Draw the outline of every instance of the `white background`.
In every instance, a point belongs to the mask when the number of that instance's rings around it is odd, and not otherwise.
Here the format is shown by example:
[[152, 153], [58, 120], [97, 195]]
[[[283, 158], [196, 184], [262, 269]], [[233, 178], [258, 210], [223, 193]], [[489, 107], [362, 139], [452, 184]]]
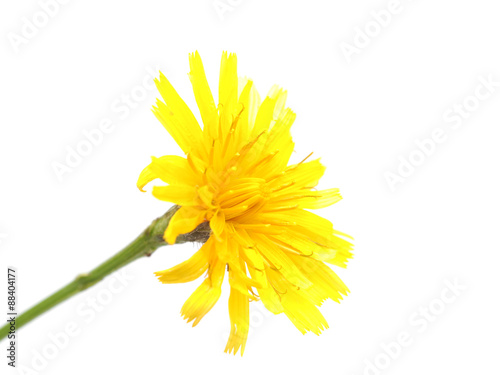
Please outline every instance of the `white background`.
[[[499, 321], [498, 283], [499, 163], [500, 87], [493, 87], [488, 98], [473, 99], [481, 78], [500, 82], [500, 28], [498, 4], [491, 0], [460, 1], [402, 0], [386, 26], [377, 31], [373, 13], [389, 9], [389, 1], [232, 1], [231, 10], [219, 16], [211, 0], [72, 1], [60, 6], [40, 29], [15, 49], [13, 33], [23, 38], [24, 18], [45, 22], [38, 1], [2, 2], [0, 9], [1, 41], [0, 78], [1, 125], [0, 142], [0, 254], [1, 274], [11, 265], [18, 269], [18, 304], [20, 312], [115, 253], [170, 206], [135, 188], [136, 178], [151, 156], [181, 153], [150, 110], [158, 92], [141, 88], [149, 69], [161, 69], [193, 109], [194, 101], [188, 76], [188, 53], [199, 49], [214, 93], [222, 50], [237, 52], [240, 74], [252, 77], [263, 96], [274, 82], [289, 90], [289, 105], [298, 115], [293, 130], [299, 160], [313, 150], [328, 168], [320, 187], [340, 187], [344, 200], [320, 213], [355, 238], [355, 256], [346, 270], [337, 270], [352, 292], [341, 304], [327, 303], [321, 308], [331, 327], [320, 336], [300, 334], [284, 316], [269, 316], [258, 304], [252, 304], [252, 330], [244, 357], [223, 354], [229, 328], [226, 290], [214, 309], [193, 329], [180, 318], [180, 307], [200, 281], [181, 285], [161, 285], [152, 274], [188, 258], [195, 249], [193, 245], [166, 247], [126, 268], [129, 282], [92, 316], [89, 298], [110, 296], [108, 280], [61, 305], [19, 331], [18, 363], [30, 374], [196, 374], [314, 373], [329, 374], [453, 374], [498, 373]], [[103, 119], [111, 119], [114, 129], [59, 182], [52, 165], [65, 162], [68, 147], [75, 149], [85, 138], [82, 132], [97, 128]], [[416, 141], [429, 138], [436, 129], [443, 129], [445, 140], [392, 190], [386, 179], [386, 172], [397, 173], [400, 158], [419, 157]], [[55, 353], [49, 335], [63, 331], [69, 322], [77, 325], [77, 334]], [[444, 121], [443, 115], [465, 101], [470, 109], [461, 123]], [[389, 358], [383, 348], [407, 331], [411, 343]], [[116, 111], [124, 95], [145, 94], [128, 113]], [[373, 36], [366, 47], [361, 47], [359, 32], [367, 27]], [[457, 296], [446, 290], [449, 281], [465, 286]], [[0, 372], [6, 374], [5, 341], [1, 342]], [[359, 48], [348, 62], [342, 42]], [[430, 305], [435, 314], [426, 319], [416, 315]], [[36, 353], [52, 357], [42, 362]], [[483, 98], [488, 92], [484, 87], [478, 90]], [[6, 306], [6, 293], [0, 302]]]

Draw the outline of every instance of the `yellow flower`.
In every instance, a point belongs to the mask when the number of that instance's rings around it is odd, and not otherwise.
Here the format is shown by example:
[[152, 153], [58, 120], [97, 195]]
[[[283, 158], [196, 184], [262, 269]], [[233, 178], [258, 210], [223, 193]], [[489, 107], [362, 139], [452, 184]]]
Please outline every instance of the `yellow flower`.
[[203, 123], [202, 129], [191, 111], [162, 73], [155, 83], [164, 101], [158, 100], [153, 112], [187, 157], [169, 155], [156, 158], [142, 171], [137, 184], [141, 190], [150, 181], [160, 178], [167, 186], [154, 186], [152, 193], [156, 198], [182, 206], [172, 218], [163, 237], [170, 244], [175, 243], [177, 236], [192, 231], [204, 222], [209, 222], [211, 235], [204, 245], [188, 260], [172, 268], [155, 273], [163, 284], [193, 281], [206, 272], [206, 278], [182, 307], [181, 314], [195, 327], [220, 298], [223, 279], [227, 270], [230, 287], [229, 308], [231, 330], [225, 351], [243, 354], [249, 330], [249, 302], [259, 300], [274, 314], [284, 313], [303, 334], [309, 330], [317, 334], [329, 326], [317, 307], [328, 298], [338, 302], [349, 290], [326, 263], [344, 267], [351, 256], [351, 245], [344, 234], [335, 230], [329, 221], [308, 211], [332, 205], [341, 199], [338, 189], [314, 190], [325, 169], [318, 159], [287, 165], [295, 145], [289, 132], [296, 115], [285, 105], [286, 91], [274, 86], [262, 103], [250, 79], [238, 79], [236, 54], [223, 53], [220, 71], [218, 105], [214, 102], [198, 52], [190, 55], [190, 78]]

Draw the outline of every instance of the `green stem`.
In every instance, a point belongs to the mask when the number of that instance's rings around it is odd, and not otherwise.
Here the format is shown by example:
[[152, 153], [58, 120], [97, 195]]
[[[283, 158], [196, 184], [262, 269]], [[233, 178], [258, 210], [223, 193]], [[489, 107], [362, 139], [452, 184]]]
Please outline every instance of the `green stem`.
[[[173, 215], [179, 207], [174, 206], [162, 216], [153, 221], [150, 226], [143, 231], [135, 240], [122, 250], [112, 257], [88, 273], [82, 274], [76, 277], [76, 279], [39, 303], [16, 317], [16, 330], [47, 311], [76, 294], [94, 285], [110, 274], [137, 259], [145, 256], [149, 256], [158, 248], [167, 244], [163, 239], [163, 235]], [[205, 242], [210, 234], [208, 226], [202, 224], [192, 232], [178, 236], [176, 243], [195, 242]], [[0, 328], [0, 341], [8, 335], [11, 326], [7, 324]]]

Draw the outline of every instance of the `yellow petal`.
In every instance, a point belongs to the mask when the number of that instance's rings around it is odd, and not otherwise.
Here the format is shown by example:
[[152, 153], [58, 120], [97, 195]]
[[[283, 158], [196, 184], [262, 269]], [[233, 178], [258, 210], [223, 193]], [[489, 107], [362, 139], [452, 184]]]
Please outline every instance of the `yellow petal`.
[[352, 258], [352, 252], [353, 244], [348, 240], [352, 237], [333, 229], [333, 225], [330, 221], [311, 212], [303, 210], [296, 210], [294, 211], [287, 211], [286, 215], [282, 213], [275, 213], [271, 216], [276, 220], [282, 220], [287, 219], [294, 222], [297, 225], [293, 227], [293, 231], [301, 236], [306, 238], [327, 249], [332, 252], [332, 256], [323, 261], [345, 268], [348, 259]]
[[241, 254], [244, 256], [247, 264], [248, 270], [253, 280], [254, 280], [261, 285], [256, 286], [259, 296], [265, 307], [274, 314], [278, 314], [284, 311], [280, 301], [280, 297], [269, 282], [268, 283], [266, 269], [263, 258], [257, 250], [248, 248], [242, 250]]
[[243, 355], [249, 331], [249, 298], [234, 288], [231, 289], [228, 306], [229, 306], [229, 311], [231, 326], [230, 335], [226, 347], [224, 351], [230, 354], [233, 352], [234, 356], [239, 349], [242, 357]]
[[233, 118], [234, 111], [235, 113], [238, 96], [237, 58], [234, 52], [228, 55], [225, 51], [222, 56], [221, 62], [219, 84], [219, 102], [221, 123], [221, 127], [219, 137], [223, 138], [228, 134]]
[[284, 252], [265, 235], [253, 233], [250, 235], [255, 241], [257, 250], [261, 253], [264, 258], [292, 284], [302, 288], [309, 287], [311, 283], [299, 270], [295, 265], [284, 253]]
[[217, 261], [211, 265], [209, 275], [188, 299], [183, 306], [181, 310], [181, 314], [188, 323], [194, 320], [193, 326], [196, 326], [200, 321], [210, 310], [215, 304], [219, 298], [221, 293], [221, 285], [224, 277], [225, 269], [225, 265], [221, 262]]
[[140, 174], [140, 175], [137, 182], [137, 186], [140, 190], [144, 192], [146, 190], [143, 190], [144, 186], [158, 177], [151, 169], [149, 165], [148, 166], [144, 168]]
[[281, 302], [280, 296], [276, 292], [271, 286], [262, 288], [258, 288], [259, 296], [264, 305], [268, 310], [274, 314], [279, 314], [284, 312], [284, 308]]
[[308, 211], [301, 209], [297, 209], [284, 212], [274, 212], [261, 214], [262, 219], [271, 223], [274, 221], [278, 223], [281, 222], [288, 222], [289, 225], [297, 225], [314, 231], [322, 236], [330, 236], [333, 232], [333, 226], [330, 221], [320, 216]]
[[[252, 300], [258, 300], [252, 288], [263, 287], [261, 283], [254, 279], [249, 277], [246, 272], [246, 265], [242, 258], [238, 259], [231, 259], [228, 263], [229, 283], [232, 288], [237, 289], [241, 293], [245, 295]], [[234, 246], [234, 242], [232, 242], [232, 247], [237, 254], [241, 250]]]
[[323, 175], [326, 168], [320, 163], [319, 159], [308, 162], [305, 162], [287, 167], [282, 176], [276, 179], [269, 185], [276, 190], [276, 195], [288, 194], [291, 191], [304, 188], [312, 188], [316, 186]]
[[265, 145], [264, 146], [262, 152], [264, 155], [276, 152], [277, 154], [264, 166], [257, 169], [256, 174], [264, 178], [269, 179], [285, 170], [294, 149], [294, 144], [292, 140], [290, 129], [295, 120], [296, 116], [289, 108], [281, 113], [271, 130]]
[[174, 203], [183, 206], [189, 206], [196, 205], [197, 193], [196, 188], [191, 186], [173, 185], [169, 185], [167, 186], [154, 186], [152, 192], [153, 196], [160, 200]]
[[[207, 81], [202, 61], [198, 52], [189, 55], [190, 71], [189, 75], [192, 85], [195, 97], [204, 125], [204, 133], [208, 132], [211, 129], [216, 129], [218, 122], [218, 114], [210, 88]], [[215, 138], [215, 134], [210, 134], [211, 138]]]
[[167, 270], [155, 272], [155, 275], [158, 276], [158, 280], [164, 284], [171, 283], [182, 283], [192, 281], [201, 276], [208, 268], [208, 266], [210, 242], [207, 242], [189, 259]]
[[336, 250], [335, 257], [329, 259], [325, 262], [344, 268], [347, 266], [347, 261], [353, 257], [352, 252], [353, 246], [351, 242], [347, 238], [351, 239], [353, 238], [341, 232], [334, 230], [333, 234], [329, 240], [329, 246]]
[[281, 275], [278, 272], [270, 270], [269, 275], [277, 289], [281, 291], [281, 302], [284, 308], [284, 312], [300, 332], [304, 334], [308, 331], [310, 331], [318, 335], [325, 329], [328, 328], [328, 324], [323, 316], [314, 304], [302, 290], [292, 285]]
[[327, 298], [329, 298], [337, 302], [343, 299], [342, 295], [347, 296], [349, 290], [339, 277], [326, 265], [322, 262], [311, 258], [288, 254], [288, 255], [297, 266], [301, 272], [305, 274], [312, 283], [311, 287], [303, 290], [315, 304], [319, 304]]
[[204, 211], [192, 207], [186, 206], [187, 207], [182, 207], [173, 215], [167, 228], [164, 237], [167, 243], [174, 244], [178, 235], [188, 233], [192, 231], [199, 225], [204, 221]]
[[284, 311], [287, 316], [301, 333], [305, 334], [308, 330], [318, 335], [325, 329], [328, 328], [328, 324], [323, 316], [316, 306], [306, 298], [296, 291], [290, 291], [290, 288], [287, 293], [282, 298], [282, 303], [284, 307]]
[[282, 233], [271, 236], [274, 242], [288, 252], [300, 254], [305, 257], [311, 257], [317, 260], [326, 261], [333, 259], [337, 255], [337, 250], [328, 247], [320, 244], [314, 241], [299, 231], [298, 231], [296, 227], [292, 227], [291, 229], [287, 229]]
[[241, 125], [242, 128], [247, 128], [248, 135], [253, 128], [258, 111], [261, 104], [261, 99], [259, 94], [252, 80], [246, 77], [241, 77], [238, 82], [239, 96], [238, 103], [240, 107], [239, 110], [243, 109], [242, 115], [240, 119], [239, 126]]
[[304, 194], [296, 196], [295, 202], [298, 204], [298, 208], [313, 209], [318, 209], [327, 207], [336, 203], [342, 199], [342, 197], [338, 188], [331, 189], [316, 191], [311, 191]]
[[271, 98], [267, 96], [262, 103], [259, 109], [257, 114], [252, 132], [252, 136], [256, 136], [262, 132], [262, 131], [269, 130], [270, 125], [273, 118], [274, 110], [276, 103], [276, 99]]
[[255, 120], [254, 126], [252, 130], [252, 136], [256, 136], [265, 130], [269, 130], [279, 117], [284, 106], [286, 99], [287, 95], [285, 91], [281, 89], [277, 86], [273, 86], [268, 95], [264, 100], [260, 106]]
[[241, 87], [243, 88], [239, 96], [238, 103], [239, 107], [238, 108], [241, 112], [237, 125], [235, 132], [235, 141], [240, 148], [248, 139], [250, 128], [250, 122], [251, 110], [255, 110], [250, 102], [251, 94], [253, 87], [253, 81], [249, 80], [240, 80]]
[[193, 170], [186, 159], [179, 156], [172, 155], [168, 155], [157, 158], [152, 156], [152, 161], [141, 173], [138, 180], [137, 185], [140, 190], [143, 191], [143, 187], [148, 183], [157, 178], [159, 178], [163, 181], [169, 184], [173, 184], [194, 185], [198, 184], [200, 180], [198, 175]]
[[216, 238], [220, 238], [220, 236], [224, 228], [225, 224], [225, 218], [223, 210], [219, 210], [212, 218], [210, 221], [210, 226]]
[[165, 103], [157, 99], [157, 107], [153, 107], [153, 112], [186, 154], [192, 150], [196, 150], [196, 146], [202, 145], [202, 131], [192, 112], [179, 95], [164, 75], [160, 72], [160, 79], [155, 79], [155, 83]]

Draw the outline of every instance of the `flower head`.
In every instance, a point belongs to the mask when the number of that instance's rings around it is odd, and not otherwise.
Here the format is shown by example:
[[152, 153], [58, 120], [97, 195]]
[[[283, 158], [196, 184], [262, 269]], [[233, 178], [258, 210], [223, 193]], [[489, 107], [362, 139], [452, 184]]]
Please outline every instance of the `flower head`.
[[206, 273], [205, 279], [184, 304], [181, 311], [184, 318], [195, 326], [216, 303], [221, 293], [222, 283], [227, 270], [230, 287], [229, 310], [231, 330], [225, 351], [243, 354], [249, 329], [249, 302], [259, 300], [274, 314], [284, 313], [303, 334], [309, 330], [317, 334], [329, 326], [317, 307], [328, 298], [338, 302], [349, 290], [326, 263], [344, 267], [351, 256], [351, 245], [342, 233], [335, 230], [329, 221], [309, 211], [334, 204], [341, 199], [338, 189], [318, 190], [314, 189], [326, 168], [317, 160], [304, 160], [298, 164], [288, 165], [294, 146], [290, 131], [296, 115], [285, 105], [287, 92], [274, 86], [262, 103], [250, 79], [238, 79], [236, 55], [223, 53], [221, 64], [217, 106], [209, 87], [198, 52], [190, 55], [190, 78], [203, 123], [201, 127], [193, 114], [162, 73], [155, 83], [164, 101], [158, 100], [152, 111], [184, 152], [185, 157], [169, 155], [156, 158], [142, 171], [137, 184], [140, 189], [153, 180], [160, 179], [168, 185], [153, 187], [153, 195], [159, 199], [177, 204], [181, 207], [173, 216], [164, 234], [165, 241], [173, 245], [178, 235], [190, 232], [205, 222], [210, 224], [211, 236], [191, 258], [173, 268], [155, 273], [162, 283], [178, 283], [192, 281]]

